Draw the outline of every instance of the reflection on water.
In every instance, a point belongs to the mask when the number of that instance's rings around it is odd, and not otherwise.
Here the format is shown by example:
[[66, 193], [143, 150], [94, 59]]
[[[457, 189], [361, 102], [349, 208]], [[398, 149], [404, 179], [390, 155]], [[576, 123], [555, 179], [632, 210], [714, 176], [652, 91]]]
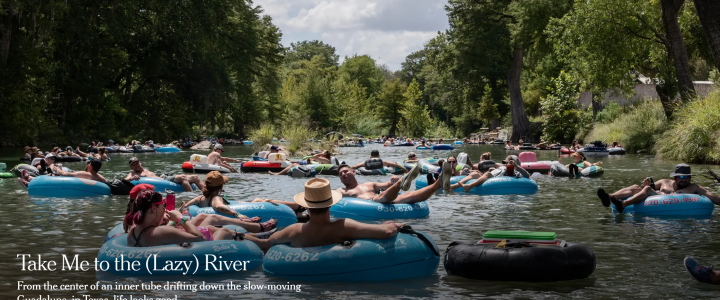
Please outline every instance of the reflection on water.
[[[89, 199], [65, 199], [31, 198], [15, 180], [0, 180], [0, 224], [4, 229], [0, 239], [0, 254], [7, 263], [0, 270], [0, 295], [18, 295], [17, 279], [32, 283], [93, 283], [98, 280], [105, 283], [126, 283], [178, 281], [198, 284], [205, 283], [251, 282], [255, 284], [301, 284], [301, 291], [241, 291], [155, 292], [155, 296], [179, 295], [181, 299], [277, 298], [375, 298], [379, 297], [408, 298], [515, 297], [529, 298], [542, 296], [584, 298], [636, 297], [651, 298], [717, 297], [720, 288], [697, 283], [686, 274], [682, 262], [685, 256], [693, 256], [705, 264], [720, 263], [719, 241], [720, 229], [718, 213], [708, 218], [681, 218], [616, 215], [602, 206], [595, 194], [600, 186], [609, 191], [640, 182], [644, 177], [667, 178], [675, 163], [657, 161], [650, 156], [628, 155], [604, 158], [605, 175], [600, 178], [552, 178], [537, 174], [533, 175], [539, 186], [539, 193], [529, 196], [486, 196], [437, 194], [428, 201], [431, 212], [427, 219], [401, 220], [430, 235], [438, 245], [442, 253], [452, 241], [477, 241], [486, 230], [520, 230], [555, 231], [561, 239], [588, 244], [597, 256], [597, 269], [589, 279], [551, 283], [524, 283], [477, 281], [447, 275], [441, 263], [435, 275], [411, 279], [377, 283], [335, 283], [295, 282], [265, 276], [261, 268], [251, 271], [199, 277], [131, 278], [91, 271], [22, 272], [15, 254], [26, 253], [60, 261], [61, 254], [79, 255], [82, 260], [94, 260], [107, 232], [123, 219], [127, 197], [117, 196]], [[230, 198], [249, 201], [257, 197], [289, 200], [303, 189], [304, 180], [263, 174], [229, 174], [230, 182], [225, 189]], [[453, 151], [416, 151], [408, 147], [389, 147], [370, 145], [363, 148], [340, 148], [340, 159], [352, 164], [367, 159], [371, 150], [379, 149], [384, 160], [401, 161], [413, 150], [421, 158], [440, 157], [465, 151], [476, 161], [483, 152], [490, 151], [497, 162], [508, 154], [499, 146], [465, 146]], [[139, 154], [144, 166], [153, 172], [180, 173], [181, 165], [194, 151], [170, 154]], [[123, 178], [129, 171], [127, 161], [133, 154], [113, 154], [101, 172], [106, 178]], [[0, 161], [14, 167], [22, 149], [0, 149]], [[249, 159], [252, 149], [240, 146], [227, 148], [226, 156]], [[558, 160], [556, 151], [537, 151], [538, 160]], [[111, 297], [119, 292], [87, 291], [83, 293]], [[361, 182], [386, 180], [390, 177], [358, 177]], [[327, 176], [334, 188], [342, 186], [336, 176]], [[80, 292], [54, 292], [50, 295], [79, 296]], [[64, 163], [72, 169], [83, 169], [83, 163]], [[177, 199], [188, 200], [195, 194], [182, 192]], [[571, 158], [559, 158], [563, 163], [571, 163]], [[710, 191], [719, 192], [719, 186], [710, 186]], [[148, 294], [123, 292], [119, 294]], [[694, 180], [704, 180], [697, 175]]]

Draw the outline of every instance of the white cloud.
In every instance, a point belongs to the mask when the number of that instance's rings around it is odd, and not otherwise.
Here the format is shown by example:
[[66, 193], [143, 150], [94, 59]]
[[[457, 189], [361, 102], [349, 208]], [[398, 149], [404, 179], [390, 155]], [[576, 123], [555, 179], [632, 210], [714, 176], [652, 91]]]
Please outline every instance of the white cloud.
[[392, 69], [399, 69], [406, 56], [414, 51], [420, 50], [427, 41], [436, 35], [438, 31], [443, 31], [449, 27], [444, 9], [447, 0], [338, 0], [334, 1], [322, 0], [259, 0], [254, 3], [262, 6], [266, 14], [270, 16], [283, 33], [283, 44], [288, 45], [292, 42], [310, 39], [318, 39], [335, 47], [341, 57], [357, 54], [368, 54], [382, 64], [386, 64]]

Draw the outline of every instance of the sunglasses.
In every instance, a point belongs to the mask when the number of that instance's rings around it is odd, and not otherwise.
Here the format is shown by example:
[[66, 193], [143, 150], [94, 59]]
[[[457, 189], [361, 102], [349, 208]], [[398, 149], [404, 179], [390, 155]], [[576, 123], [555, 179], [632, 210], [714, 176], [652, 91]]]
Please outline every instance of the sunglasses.
[[447, 161], [452, 164], [456, 164], [458, 162], [456, 161]]
[[692, 177], [690, 176], [683, 175], [681, 176], [676, 176], [676, 178], [681, 179], [689, 179]]

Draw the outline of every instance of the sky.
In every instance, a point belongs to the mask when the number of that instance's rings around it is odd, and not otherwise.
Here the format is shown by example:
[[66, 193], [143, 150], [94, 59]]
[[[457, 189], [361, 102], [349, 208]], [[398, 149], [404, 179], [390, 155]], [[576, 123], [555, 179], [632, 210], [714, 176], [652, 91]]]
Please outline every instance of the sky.
[[341, 64], [345, 56], [368, 54], [379, 63], [388, 65], [391, 70], [399, 70], [407, 55], [423, 48], [424, 44], [437, 35], [437, 31], [445, 31], [448, 27], [448, 21], [444, 7], [448, 0], [255, 0], [254, 4], [262, 6], [265, 14], [273, 17], [273, 22], [283, 33], [282, 44], [287, 47], [293, 42], [308, 40], [320, 40], [336, 48]]

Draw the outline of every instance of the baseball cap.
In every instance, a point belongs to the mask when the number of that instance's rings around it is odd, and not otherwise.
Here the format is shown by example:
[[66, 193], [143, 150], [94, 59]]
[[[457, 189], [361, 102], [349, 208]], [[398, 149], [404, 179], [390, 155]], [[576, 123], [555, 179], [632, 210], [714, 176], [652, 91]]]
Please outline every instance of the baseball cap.
[[273, 145], [269, 148], [272, 150], [279, 151], [280, 149], [277, 145]]
[[136, 162], [139, 162], [139, 159], [137, 157], [133, 157], [129, 159], [129, 165], [131, 165]]
[[139, 184], [133, 187], [130, 192], [129, 194], [131, 199], [133, 199], [137, 198], [138, 194], [143, 191], [145, 190], [149, 190], [154, 191], [155, 189], [156, 188], [152, 185], [142, 183], [144, 184]]
[[379, 151], [377, 150], [372, 150], [371, 152], [371, 156], [379, 156]]
[[214, 149], [220, 149], [223, 153], [224, 151], [222, 144], [215, 144]]
[[213, 171], [209, 173], [208, 174], [205, 179], [207, 185], [212, 186], [210, 187], [215, 187], [219, 186], [228, 182], [228, 177], [222, 175], [219, 171]]
[[45, 158], [50, 158], [48, 159], [56, 160], [56, 156], [51, 154], [51, 155], [46, 156]]

